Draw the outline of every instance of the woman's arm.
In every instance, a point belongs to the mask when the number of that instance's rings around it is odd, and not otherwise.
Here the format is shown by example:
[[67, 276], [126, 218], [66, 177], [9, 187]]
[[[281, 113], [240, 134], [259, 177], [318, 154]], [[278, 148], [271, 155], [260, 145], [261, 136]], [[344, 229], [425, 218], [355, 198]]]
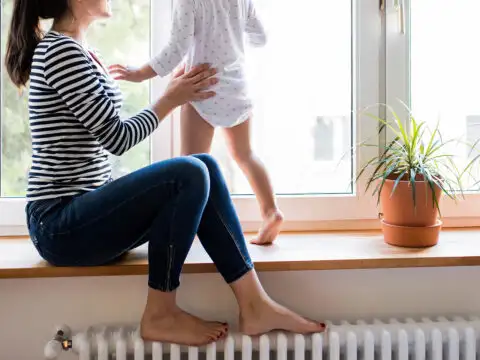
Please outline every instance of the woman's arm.
[[90, 61], [85, 52], [77, 42], [67, 38], [63, 38], [52, 43], [46, 52], [44, 69], [46, 83], [56, 90], [76, 117], [100, 143], [106, 150], [116, 155], [122, 154], [143, 140], [154, 131], [162, 119], [177, 106], [182, 104], [189, 100], [202, 99], [213, 96], [211, 92], [201, 92], [216, 80], [208, 78], [212, 75], [212, 70], [205, 71], [205, 66], [187, 74], [180, 73], [173, 79], [164, 95], [148, 109], [143, 110], [136, 115], [122, 121], [114, 104], [97, 77]]

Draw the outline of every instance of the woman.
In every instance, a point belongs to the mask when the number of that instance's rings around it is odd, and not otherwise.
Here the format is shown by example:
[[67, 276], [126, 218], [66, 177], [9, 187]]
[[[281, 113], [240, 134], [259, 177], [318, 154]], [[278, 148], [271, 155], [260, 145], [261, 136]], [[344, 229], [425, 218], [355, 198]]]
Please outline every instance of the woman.
[[[146, 109], [126, 120], [120, 120], [121, 93], [95, 54], [86, 49], [85, 33], [94, 20], [112, 16], [108, 0], [16, 0], [7, 44], [6, 63], [8, 72], [15, 85], [22, 88], [30, 78], [29, 106], [33, 153], [27, 193], [28, 204], [26, 210], [31, 239], [42, 257], [55, 266], [98, 266], [114, 261], [130, 250], [148, 241], [149, 247], [149, 288], [147, 302], [141, 322], [141, 333], [144, 339], [190, 345], [204, 345], [225, 336], [228, 330], [226, 324], [198, 319], [177, 307], [175, 297], [182, 267], [196, 233], [225, 280], [231, 287], [239, 304], [241, 332], [252, 335], [264, 333], [276, 328], [303, 333], [323, 331], [326, 326], [305, 319], [274, 302], [261, 287], [249, 256], [239, 222], [217, 163], [208, 155], [184, 157], [156, 163], [117, 180], [112, 180], [106, 151], [119, 156], [151, 134], [162, 119], [176, 107], [189, 101], [209, 98], [215, 94], [203, 90], [216, 83], [214, 70], [205, 65], [199, 66], [186, 73], [182, 71], [175, 75], [163, 96]], [[39, 19], [53, 19], [53, 29], [43, 36], [39, 29]]]

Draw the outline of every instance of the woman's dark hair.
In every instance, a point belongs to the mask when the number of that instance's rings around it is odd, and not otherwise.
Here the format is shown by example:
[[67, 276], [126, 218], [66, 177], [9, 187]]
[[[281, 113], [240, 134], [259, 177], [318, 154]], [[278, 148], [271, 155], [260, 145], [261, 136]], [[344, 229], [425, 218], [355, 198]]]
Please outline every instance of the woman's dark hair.
[[21, 87], [25, 86], [29, 79], [34, 51], [39, 42], [43, 38], [43, 33], [40, 27], [40, 19], [57, 19], [64, 15], [69, 10], [68, 0], [15, 0], [7, 43], [5, 62], [6, 69], [12, 81], [17, 87]]

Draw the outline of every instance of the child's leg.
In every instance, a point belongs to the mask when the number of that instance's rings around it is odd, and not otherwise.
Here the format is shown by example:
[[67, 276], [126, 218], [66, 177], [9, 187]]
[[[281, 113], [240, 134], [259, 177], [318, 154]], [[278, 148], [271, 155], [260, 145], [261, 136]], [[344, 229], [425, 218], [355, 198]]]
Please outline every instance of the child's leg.
[[232, 156], [246, 176], [259, 202], [264, 220], [264, 223], [256, 239], [251, 243], [258, 244], [269, 244], [273, 242], [280, 231], [280, 228], [283, 221], [283, 215], [277, 207], [272, 186], [267, 172], [263, 164], [260, 160], [253, 152], [251, 148], [250, 133], [250, 119], [237, 126], [224, 129], [228, 145]]
[[211, 149], [211, 146], [214, 134], [214, 128], [202, 118], [194, 108], [189, 104], [187, 104], [181, 107], [181, 154], [184, 155], [200, 154], [205, 153], [210, 153]]

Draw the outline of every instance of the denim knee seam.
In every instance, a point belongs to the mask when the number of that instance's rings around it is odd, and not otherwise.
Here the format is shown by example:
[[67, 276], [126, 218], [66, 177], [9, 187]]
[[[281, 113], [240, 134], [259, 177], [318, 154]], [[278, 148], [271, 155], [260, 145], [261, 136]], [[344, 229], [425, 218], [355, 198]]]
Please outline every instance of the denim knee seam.
[[172, 228], [177, 211], [178, 203], [178, 195], [174, 201], [172, 207], [170, 222], [169, 233], [167, 255], [168, 266], [167, 267], [165, 282], [165, 288], [170, 290], [171, 286], [171, 272], [172, 272], [175, 253], [175, 248], [173, 238], [173, 233]]
[[212, 205], [220, 220], [224, 227], [232, 238], [236, 248], [246, 266], [253, 266], [252, 262], [247, 260], [239, 247], [237, 240], [227, 223], [224, 219], [221, 213], [217, 210], [216, 206], [215, 206], [212, 201]]
[[167, 255], [167, 262], [168, 262], [166, 274], [165, 283], [164, 287], [168, 290], [171, 286], [171, 275], [172, 267], [174, 259], [175, 249], [174, 245], [171, 242], [168, 246]]

